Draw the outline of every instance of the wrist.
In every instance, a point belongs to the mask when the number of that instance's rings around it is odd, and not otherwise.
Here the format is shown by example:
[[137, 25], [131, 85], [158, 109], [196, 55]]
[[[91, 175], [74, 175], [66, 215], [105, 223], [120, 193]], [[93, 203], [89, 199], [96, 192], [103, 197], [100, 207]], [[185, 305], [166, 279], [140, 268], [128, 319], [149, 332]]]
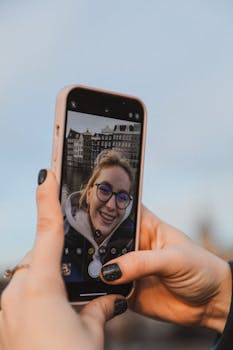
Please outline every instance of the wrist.
[[215, 330], [221, 333], [223, 332], [226, 325], [227, 320], [231, 310], [233, 307], [231, 304], [232, 300], [232, 271], [230, 266], [226, 261], [221, 261], [222, 264], [220, 272], [222, 276], [220, 280], [218, 290], [215, 295], [212, 299], [208, 304], [206, 308], [205, 316], [203, 317], [202, 326]]

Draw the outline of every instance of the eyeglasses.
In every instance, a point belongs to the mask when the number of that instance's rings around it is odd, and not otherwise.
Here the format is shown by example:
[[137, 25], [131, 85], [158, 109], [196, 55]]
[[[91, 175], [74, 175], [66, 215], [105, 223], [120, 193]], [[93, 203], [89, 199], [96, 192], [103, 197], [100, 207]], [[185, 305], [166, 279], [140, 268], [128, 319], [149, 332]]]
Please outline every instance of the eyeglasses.
[[106, 183], [96, 183], [97, 190], [96, 191], [97, 197], [101, 202], [106, 203], [108, 202], [113, 195], [115, 195], [116, 205], [118, 209], [126, 209], [130, 203], [132, 199], [132, 198], [127, 192], [121, 191], [117, 193], [117, 192], [112, 191], [112, 189], [110, 185]]

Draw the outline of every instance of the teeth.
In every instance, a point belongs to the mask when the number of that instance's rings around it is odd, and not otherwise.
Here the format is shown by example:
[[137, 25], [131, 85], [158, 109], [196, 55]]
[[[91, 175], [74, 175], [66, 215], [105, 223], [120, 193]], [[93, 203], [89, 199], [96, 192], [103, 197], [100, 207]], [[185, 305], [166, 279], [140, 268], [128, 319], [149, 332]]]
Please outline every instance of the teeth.
[[114, 219], [114, 217], [107, 214], [101, 212], [100, 214], [104, 219], [112, 222]]

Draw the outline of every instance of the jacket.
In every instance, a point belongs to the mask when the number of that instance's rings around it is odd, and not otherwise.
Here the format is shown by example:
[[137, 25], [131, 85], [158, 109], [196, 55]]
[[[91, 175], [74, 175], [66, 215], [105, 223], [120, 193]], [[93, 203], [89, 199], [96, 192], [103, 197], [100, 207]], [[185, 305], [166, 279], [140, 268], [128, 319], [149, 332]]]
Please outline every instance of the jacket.
[[62, 264], [62, 270], [64, 278], [66, 282], [76, 282], [81, 281], [100, 280], [99, 276], [100, 270], [103, 264], [112, 259], [131, 251], [134, 247], [134, 238], [135, 226], [133, 221], [129, 216], [132, 208], [132, 204], [128, 207], [122, 220], [104, 240], [99, 246], [94, 239], [89, 217], [88, 213], [82, 209], [77, 208], [77, 203], [79, 203], [80, 192], [73, 192], [67, 199], [64, 207], [65, 217], [64, 224], [65, 236], [65, 240]]

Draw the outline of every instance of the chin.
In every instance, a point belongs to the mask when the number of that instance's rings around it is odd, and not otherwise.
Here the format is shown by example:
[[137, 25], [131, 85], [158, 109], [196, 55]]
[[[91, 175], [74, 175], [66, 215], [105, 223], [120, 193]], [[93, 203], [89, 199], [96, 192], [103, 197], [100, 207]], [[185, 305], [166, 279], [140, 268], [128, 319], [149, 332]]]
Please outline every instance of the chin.
[[110, 232], [105, 233], [104, 231], [102, 234], [104, 238], [107, 238], [110, 233]]
[[110, 228], [106, 229], [103, 228], [102, 230], [100, 229], [104, 237], [106, 237], [112, 232], [113, 228], [110, 230], [108, 229]]

